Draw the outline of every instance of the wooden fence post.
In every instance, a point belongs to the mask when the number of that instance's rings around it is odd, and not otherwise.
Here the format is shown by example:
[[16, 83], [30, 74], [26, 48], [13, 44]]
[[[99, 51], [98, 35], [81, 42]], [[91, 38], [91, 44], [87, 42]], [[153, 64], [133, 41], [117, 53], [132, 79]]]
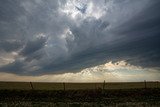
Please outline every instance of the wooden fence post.
[[104, 79], [103, 86], [103, 91], [105, 88], [105, 81]]
[[30, 82], [31, 89], [34, 90], [32, 82]]

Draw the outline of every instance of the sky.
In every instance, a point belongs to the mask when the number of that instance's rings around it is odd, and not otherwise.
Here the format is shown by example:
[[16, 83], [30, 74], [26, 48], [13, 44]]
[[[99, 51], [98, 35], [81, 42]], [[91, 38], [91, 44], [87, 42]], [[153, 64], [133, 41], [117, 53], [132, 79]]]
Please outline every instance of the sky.
[[30, 81], [69, 82], [97, 82], [105, 80], [108, 81], [141, 81], [145, 80], [154, 81], [160, 80], [160, 12], [159, 14], [160, 6], [160, 0], [83, 0], [0, 0], [0, 81]]

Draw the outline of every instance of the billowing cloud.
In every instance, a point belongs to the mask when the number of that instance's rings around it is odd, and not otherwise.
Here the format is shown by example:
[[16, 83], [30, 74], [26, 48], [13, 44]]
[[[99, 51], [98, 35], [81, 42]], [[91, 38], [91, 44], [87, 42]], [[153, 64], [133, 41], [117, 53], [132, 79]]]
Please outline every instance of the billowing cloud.
[[37, 36], [36, 40], [27, 41], [27, 42], [23, 49], [21, 50], [20, 55], [26, 56], [27, 55], [33, 54], [35, 52], [39, 50], [45, 46], [46, 38], [42, 36], [38, 37]]
[[38, 82], [36, 81], [47, 82], [103, 82], [104, 80], [107, 82], [120, 82], [118, 81], [125, 82], [132, 81], [136, 82], [145, 81], [143, 80], [151, 81], [155, 81], [159, 80], [159, 76], [160, 72], [158, 70], [154, 69], [146, 69], [136, 66], [131, 65], [124, 61], [119, 61], [121, 62], [117, 62], [113, 63], [111, 62], [101, 65], [92, 67], [84, 69], [82, 71], [75, 73], [66, 73], [50, 75], [36, 76], [19, 76], [14, 74], [6, 73], [0, 73], [0, 80], [15, 81], [33, 81]]
[[21, 46], [22, 45], [21, 41], [13, 40], [9, 40], [11, 39], [7, 40], [4, 40], [0, 41], [0, 50], [3, 51], [9, 52], [18, 50]]
[[101, 1], [93, 0], [66, 0], [56, 1], [48, 0], [44, 1], [40, 0], [12, 0], [14, 1], [6, 0], [1, 0], [0, 5], [0, 72], [4, 72], [22, 75], [48, 75], [54, 73], [60, 73], [79, 72], [83, 69], [94, 66], [103, 64], [111, 61], [115, 62], [125, 60], [135, 66], [140, 66], [148, 69], [154, 67], [159, 68], [160, 60], [160, 36], [159, 38], [160, 30], [160, 14], [157, 12], [160, 8], [160, 1], [146, 0], [99, 0]]

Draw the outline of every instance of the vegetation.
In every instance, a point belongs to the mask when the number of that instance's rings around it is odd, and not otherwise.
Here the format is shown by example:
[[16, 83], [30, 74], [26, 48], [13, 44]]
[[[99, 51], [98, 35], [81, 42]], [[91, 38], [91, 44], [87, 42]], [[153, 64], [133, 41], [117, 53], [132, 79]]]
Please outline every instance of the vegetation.
[[149, 88], [160, 88], [160, 82], [147, 82], [143, 81], [145, 82], [125, 82], [121, 83], [123, 82], [105, 83], [53, 83], [37, 82], [0, 82], [0, 90], [6, 90], [4, 89], [11, 90], [32, 90], [30, 89], [39, 90], [65, 90], [63, 89], [68, 90], [79, 90], [96, 89], [132, 89]]
[[27, 107], [28, 106], [34, 104], [38, 104], [43, 105], [48, 104], [51, 106], [61, 103], [63, 107], [63, 103], [76, 104], [74, 103], [78, 102], [78, 104], [83, 103], [98, 104], [103, 104], [107, 105], [112, 104], [117, 104], [129, 102], [143, 102], [160, 104], [160, 92], [159, 83], [155, 82], [151, 82], [143, 83], [145, 82], [135, 83], [104, 83], [106, 84], [100, 83], [49, 83], [38, 83], [18, 82], [1, 82], [0, 85], [0, 107], [2, 103], [3, 104], [11, 104], [8, 106], [11, 106], [17, 104], [23, 107], [25, 103]]

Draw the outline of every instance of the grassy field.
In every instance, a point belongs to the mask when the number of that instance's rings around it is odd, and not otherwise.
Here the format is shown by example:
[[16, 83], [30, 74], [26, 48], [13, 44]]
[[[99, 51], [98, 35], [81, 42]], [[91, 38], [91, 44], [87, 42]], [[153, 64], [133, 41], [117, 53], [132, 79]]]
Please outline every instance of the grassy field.
[[[64, 107], [115, 107], [115, 105], [113, 106], [108, 106], [111, 104], [116, 104], [116, 107], [122, 107], [122, 106], [123, 105], [117, 106], [117, 104], [124, 104], [124, 107], [128, 107], [128, 103], [125, 102], [130, 102], [130, 104], [134, 106], [141, 107], [145, 105], [147, 107], [159, 107], [160, 103], [160, 83], [158, 82], [140, 82], [108, 83], [54, 83], [49, 83], [31, 82], [33, 83], [27, 82], [0, 82], [0, 106], [26, 106], [24, 107], [33, 106], [33, 105], [38, 107], [44, 105], [42, 106]], [[97, 105], [98, 106], [93, 106], [93, 105]], [[72, 106], [68, 106], [68, 104], [70, 105]], [[154, 104], [155, 106], [151, 105]]]
[[[0, 106], [6, 104], [9, 106], [12, 105], [16, 105], [23, 106], [24, 103], [26, 106], [27, 107], [31, 104], [42, 104], [48, 105], [49, 104], [58, 103], [75, 104], [75, 103], [79, 104], [86, 103], [86, 102], [92, 104], [92, 103], [109, 105], [111, 104], [115, 104], [131, 102], [135, 104], [140, 103], [138, 102], [143, 102], [144, 104], [148, 103], [149, 104], [160, 104], [160, 89], [151, 89], [147, 88], [149, 89], [117, 89], [99, 90], [100, 89], [94, 90], [65, 90], [67, 91], [59, 90], [60, 91], [52, 90], [7, 90], [0, 90]], [[91, 105], [86, 107], [107, 107], [105, 106], [94, 106]], [[55, 106], [56, 107], [70, 107], [70, 106]], [[147, 107], [153, 107], [155, 106], [146, 106]], [[129, 107], [127, 106], [122, 106], [125, 107]], [[130, 106], [133, 107], [137, 107], [135, 106]], [[72, 107], [76, 107], [75, 106], [71, 106]], [[144, 106], [140, 106], [140, 107], [144, 107]], [[159, 107], [160, 106], [156, 106], [155, 107]], [[40, 105], [37, 107], [42, 106]], [[77, 107], [81, 107], [80, 106], [77, 106]], [[84, 107], [85, 106], [81, 106], [82, 107]], [[111, 107], [113, 106], [108, 106]]]
[[27, 82], [0, 82], [0, 90], [30, 90], [32, 89], [37, 90], [78, 90], [95, 89], [131, 89], [148, 88], [160, 88], [160, 82], [121, 82], [107, 83], [103, 84], [105, 83], [51, 83], [47, 82], [49, 83], [41, 82], [31, 82], [33, 83]]

